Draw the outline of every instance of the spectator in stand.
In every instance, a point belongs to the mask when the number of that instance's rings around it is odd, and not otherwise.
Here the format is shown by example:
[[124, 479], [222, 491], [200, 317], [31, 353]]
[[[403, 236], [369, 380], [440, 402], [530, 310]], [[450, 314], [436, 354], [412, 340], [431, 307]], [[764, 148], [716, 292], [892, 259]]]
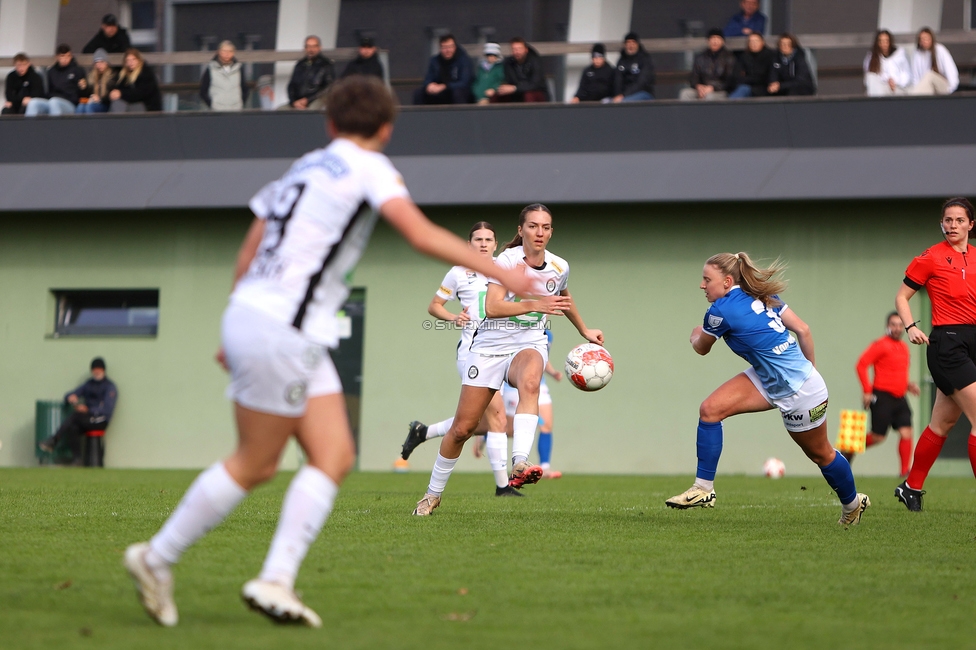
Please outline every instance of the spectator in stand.
[[131, 112], [162, 111], [162, 99], [156, 77], [150, 66], [146, 65], [141, 53], [137, 49], [131, 48], [125, 54], [123, 67], [119, 74], [115, 88], [109, 92], [110, 106], [110, 112]]
[[624, 36], [624, 45], [616, 67], [616, 77], [613, 102], [629, 101], [645, 101], [654, 99], [655, 71], [650, 55], [643, 47], [637, 33], [631, 32]]
[[124, 53], [132, 47], [129, 36], [126, 30], [118, 25], [117, 17], [112, 14], [106, 14], [102, 19], [100, 31], [85, 45], [82, 52], [86, 54], [93, 53], [98, 49], [103, 49], [109, 53]]
[[729, 37], [747, 36], [754, 34], [764, 35], [767, 21], [767, 17], [759, 11], [759, 0], [741, 0], [740, 5], [741, 11], [730, 18], [723, 31], [724, 36]]
[[736, 58], [725, 46], [725, 39], [721, 30], [715, 28], [708, 31], [708, 46], [695, 57], [690, 78], [691, 87], [680, 90], [679, 99], [684, 101], [703, 100], [717, 100], [726, 99], [735, 82]]
[[363, 36], [360, 40], [358, 57], [348, 63], [341, 76], [343, 78], [355, 74], [377, 77], [382, 80], [385, 80], [384, 69], [377, 53], [378, 51], [373, 38], [369, 36]]
[[735, 82], [735, 89], [729, 95], [729, 99], [734, 99], [763, 96], [767, 94], [767, 90], [776, 52], [767, 46], [761, 33], [753, 32], [747, 37], [747, 48], [739, 56], [734, 78]]
[[[871, 428], [866, 437], [866, 448], [883, 442], [890, 428], [897, 430], [900, 437], [898, 451], [900, 459], [900, 476], [907, 476], [910, 468], [913, 436], [911, 409], [905, 397], [906, 392], [916, 396], [920, 394], [919, 386], [909, 380], [910, 355], [909, 346], [901, 339], [905, 333], [904, 324], [897, 312], [891, 312], [887, 317], [885, 335], [871, 344], [861, 355], [856, 365], [856, 371], [863, 390], [862, 401], [864, 408], [871, 410]], [[874, 370], [873, 385], [868, 372], [872, 366]], [[843, 453], [850, 462], [854, 454]]]
[[413, 99], [415, 104], [465, 104], [471, 102], [470, 91], [473, 74], [471, 59], [463, 48], [458, 45], [453, 35], [447, 34], [439, 38], [439, 54], [431, 57], [424, 79], [422, 87], [415, 91]]
[[[73, 408], [71, 415], [64, 421], [56, 432], [38, 445], [43, 451], [51, 453], [62, 438], [66, 439], [68, 447], [72, 450], [74, 460], [73, 464], [81, 464], [83, 439], [88, 431], [103, 431], [108, 427], [114, 411], [118, 395], [117, 387], [106, 375], [105, 361], [100, 357], [96, 357], [90, 364], [91, 377], [84, 383], [65, 395], [64, 402]], [[97, 445], [97, 453], [88, 455], [95, 461], [92, 465], [101, 467], [104, 450], [100, 436], [89, 439], [89, 444]]]
[[489, 42], [484, 45], [483, 56], [476, 69], [474, 82], [471, 89], [476, 103], [481, 104], [488, 104], [505, 78], [504, 66], [502, 62], [501, 50], [499, 44]]
[[321, 41], [318, 36], [311, 35], [306, 38], [304, 44], [305, 57], [297, 63], [294, 69], [287, 88], [289, 103], [280, 107], [284, 109], [311, 110], [323, 110], [325, 106], [325, 99], [326, 89], [335, 79], [333, 62], [321, 53]]
[[2, 111], [2, 115], [16, 115], [23, 114], [30, 102], [37, 98], [45, 98], [44, 82], [40, 75], [33, 69], [28, 56], [24, 53], [19, 53], [14, 56], [14, 69], [7, 75], [5, 83], [5, 101]]
[[548, 87], [543, 70], [541, 57], [535, 49], [526, 43], [522, 37], [513, 37], [510, 42], [512, 55], [504, 59], [504, 82], [499, 86], [495, 95], [491, 98], [491, 102], [523, 102], [528, 103], [549, 101]]
[[959, 83], [958, 68], [946, 47], [936, 41], [933, 31], [927, 27], [923, 27], [919, 32], [917, 38], [917, 48], [913, 56], [911, 66], [911, 94], [920, 95], [945, 95], [953, 93], [958, 87]]
[[24, 115], [30, 117], [38, 115], [50, 115], [54, 116], [74, 114], [82, 93], [88, 87], [84, 69], [75, 60], [68, 44], [60, 44], [56, 51], [56, 64], [47, 70], [48, 98], [36, 98], [29, 102]]
[[865, 57], [863, 66], [865, 74], [864, 81], [868, 96], [888, 96], [898, 94], [904, 94], [911, 82], [911, 69], [904, 50], [896, 47], [891, 34], [888, 30], [878, 30], [872, 49]]
[[576, 95], [571, 99], [571, 103], [575, 103], [591, 101], [609, 102], [613, 99], [617, 75], [616, 69], [606, 63], [606, 49], [603, 43], [597, 43], [591, 49], [591, 65], [584, 69]]
[[816, 90], [811, 71], [804, 52], [793, 34], [785, 33], [779, 37], [778, 52], [774, 59], [767, 90], [769, 95], [784, 96], [805, 96], [814, 95]]
[[81, 95], [87, 100], [78, 104], [75, 113], [84, 114], [104, 113], [108, 111], [110, 104], [109, 95], [115, 84], [115, 72], [108, 64], [106, 51], [98, 48], [93, 55], [93, 67], [87, 78], [87, 84]]
[[201, 78], [200, 91], [200, 96], [209, 108], [215, 111], [237, 111], [242, 110], [248, 95], [247, 81], [241, 64], [235, 57], [236, 49], [232, 41], [226, 40], [220, 43], [216, 55], [208, 64]]

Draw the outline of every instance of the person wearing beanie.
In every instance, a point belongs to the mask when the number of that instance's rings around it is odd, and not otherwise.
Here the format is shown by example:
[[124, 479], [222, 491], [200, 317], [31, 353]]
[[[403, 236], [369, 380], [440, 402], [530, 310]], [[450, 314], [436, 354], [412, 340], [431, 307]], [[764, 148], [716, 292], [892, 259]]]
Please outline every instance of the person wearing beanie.
[[505, 72], [502, 60], [500, 44], [490, 42], [483, 45], [483, 57], [476, 67], [475, 78], [471, 88], [476, 104], [488, 104], [497, 91], [498, 87], [504, 82]]
[[582, 73], [578, 90], [575, 96], [571, 99], [571, 103], [594, 101], [607, 102], [613, 97], [617, 71], [614, 67], [606, 64], [606, 49], [603, 43], [596, 43], [591, 50], [591, 65], [584, 69]]
[[655, 70], [650, 55], [641, 45], [639, 35], [634, 32], [628, 32], [624, 38], [624, 45], [617, 63], [613, 102], [629, 101], [645, 101], [654, 99]]
[[112, 14], [107, 14], [102, 18], [100, 31], [83, 47], [82, 53], [88, 54], [93, 53], [98, 49], [103, 49], [108, 53], [123, 53], [131, 47], [131, 43], [127, 30], [119, 25], [116, 16]]
[[[118, 394], [117, 387], [106, 375], [106, 365], [103, 358], [97, 357], [91, 361], [90, 368], [91, 376], [87, 381], [65, 395], [64, 402], [73, 409], [71, 415], [63, 421], [56, 433], [38, 444], [43, 452], [52, 453], [62, 440], [72, 453], [72, 464], [80, 465], [84, 456], [84, 465], [102, 467], [104, 458], [104, 448], [102, 435], [90, 435], [89, 432], [104, 432], [109, 425], [116, 403]], [[83, 453], [83, 442], [87, 439], [87, 453]]]
[[678, 98], [684, 101], [726, 99], [735, 84], [736, 58], [726, 47], [722, 30], [713, 27], [708, 33], [707, 47], [695, 57], [690, 78], [690, 87], [681, 90]]
[[348, 63], [341, 76], [343, 78], [355, 74], [377, 77], [381, 79], [385, 79], [384, 69], [381, 61], [379, 60], [378, 51], [374, 38], [370, 36], [363, 36], [360, 40], [358, 52], [358, 56], [353, 60]]
[[85, 101], [79, 103], [76, 109], [76, 114], [88, 114], [108, 112], [110, 103], [109, 95], [115, 84], [115, 71], [109, 66], [106, 49], [99, 48], [95, 52], [93, 58], [93, 66], [88, 76], [86, 86], [81, 93]]

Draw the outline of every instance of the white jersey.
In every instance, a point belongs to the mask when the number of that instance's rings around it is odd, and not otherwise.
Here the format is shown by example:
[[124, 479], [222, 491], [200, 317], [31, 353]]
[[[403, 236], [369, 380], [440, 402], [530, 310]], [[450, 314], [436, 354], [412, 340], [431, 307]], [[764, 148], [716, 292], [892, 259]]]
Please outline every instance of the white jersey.
[[454, 266], [446, 275], [435, 295], [447, 301], [458, 300], [471, 319], [464, 326], [458, 346], [458, 359], [469, 350], [474, 333], [485, 317], [484, 308], [488, 279], [482, 274], [462, 266]]
[[[484, 321], [475, 335], [470, 350], [484, 354], [501, 354], [512, 353], [530, 346], [546, 348], [548, 344], [546, 333], [547, 315], [539, 312], [531, 312], [526, 314], [503, 318], [489, 318]], [[513, 269], [520, 265], [525, 266], [527, 276], [534, 281], [534, 291], [539, 295], [557, 295], [568, 288], [569, 266], [565, 260], [546, 250], [543, 265], [538, 268], [527, 265], [524, 258], [524, 251], [520, 245], [503, 251], [496, 259], [496, 263], [502, 268]], [[508, 302], [519, 302], [520, 300], [514, 293], [507, 291], [504, 300]], [[487, 282], [500, 285], [500, 282], [490, 277]]]
[[379, 208], [390, 199], [409, 196], [400, 174], [383, 154], [365, 150], [348, 140], [339, 138], [324, 148], [313, 151], [298, 159], [281, 178], [266, 185], [250, 200], [250, 208], [256, 216], [266, 222], [263, 238], [251, 264], [231, 295], [231, 303], [250, 306], [302, 331], [310, 340], [332, 347], [338, 346], [339, 330], [336, 314], [348, 296], [346, 278], [362, 255], [376, 220]]

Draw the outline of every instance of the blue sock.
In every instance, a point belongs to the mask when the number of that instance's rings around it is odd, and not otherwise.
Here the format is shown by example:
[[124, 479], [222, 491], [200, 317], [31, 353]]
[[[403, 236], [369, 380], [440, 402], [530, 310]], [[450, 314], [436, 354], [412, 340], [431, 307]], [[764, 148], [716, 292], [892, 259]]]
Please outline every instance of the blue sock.
[[553, 443], [552, 432], [540, 432], [538, 442], [538, 451], [540, 460], [540, 464], [548, 465], [550, 463]]
[[721, 422], [713, 423], [707, 423], [700, 420], [697, 431], [697, 449], [698, 465], [696, 477], [706, 480], [714, 481], [717, 468], [723, 445], [723, 427]]
[[842, 504], [846, 504], [850, 503], [856, 499], [857, 495], [854, 478], [848, 461], [839, 452], [835, 454], [835, 459], [826, 466], [820, 468], [823, 475], [829, 485], [837, 494]]

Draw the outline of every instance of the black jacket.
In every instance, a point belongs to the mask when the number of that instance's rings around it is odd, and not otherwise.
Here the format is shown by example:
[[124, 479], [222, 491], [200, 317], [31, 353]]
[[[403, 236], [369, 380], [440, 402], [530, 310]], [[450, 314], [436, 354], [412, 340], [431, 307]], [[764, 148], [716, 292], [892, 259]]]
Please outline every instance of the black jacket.
[[13, 114], [22, 114], [27, 108], [21, 104], [25, 97], [38, 98], [46, 98], [43, 78], [30, 66], [24, 76], [18, 76], [15, 69], [6, 76], [5, 87], [5, 101], [12, 102], [12, 108], [3, 110]]
[[802, 50], [796, 50], [790, 58], [785, 58], [780, 54], [776, 52], [769, 77], [769, 83], [779, 82], [780, 88], [777, 95], [794, 96], [814, 95], [816, 90], [811, 71]]
[[63, 67], [56, 64], [47, 70], [49, 97], [61, 97], [77, 105], [80, 97], [84, 94], [78, 85], [79, 81], [86, 78], [86, 73], [73, 57], [68, 65]]
[[600, 101], [614, 95], [617, 73], [616, 68], [606, 62], [598, 68], [592, 65], [585, 68], [582, 74], [578, 90], [575, 97], [581, 101]]
[[516, 93], [522, 93], [533, 91], [542, 91], [548, 93], [548, 86], [543, 72], [541, 55], [531, 46], [527, 46], [526, 58], [520, 63], [512, 56], [506, 57], [503, 62], [505, 77], [504, 83], [516, 86]]
[[445, 61], [439, 54], [430, 58], [422, 86], [424, 88], [431, 83], [443, 83], [453, 91], [461, 91], [469, 89], [473, 80], [473, 64], [465, 49], [458, 44], [454, 58]]
[[95, 421], [101, 420], [107, 426], [112, 417], [116, 403], [118, 394], [116, 385], [107, 377], [99, 382], [93, 378], [88, 379], [85, 383], [66, 394], [64, 399], [66, 404], [69, 396], [74, 395], [87, 406], [89, 413]]
[[617, 79], [614, 94], [628, 96], [645, 90], [653, 96], [656, 78], [654, 66], [650, 55], [641, 45], [635, 55], [629, 55], [622, 49], [617, 65]]
[[81, 53], [87, 54], [94, 53], [96, 49], [101, 48], [105, 49], [107, 53], [122, 53], [131, 47], [130, 39], [126, 29], [119, 27], [117, 32], [114, 37], [108, 38], [100, 28], [96, 35], [86, 44]]
[[[148, 65], [144, 65], [138, 77], [131, 84], [127, 74], [120, 74], [116, 81], [116, 88], [121, 92], [121, 98], [128, 103], [144, 103], [147, 111], [162, 111], [162, 99], [159, 87], [154, 73]], [[123, 73], [128, 71], [123, 69]]]
[[736, 60], [734, 55], [724, 46], [716, 53], [707, 48], [695, 57], [690, 79], [690, 84], [693, 88], [698, 85], [710, 85], [717, 91], [728, 91], [733, 89]]
[[760, 52], [756, 53], [746, 50], [740, 53], [738, 57], [738, 62], [735, 72], [735, 86], [747, 85], [751, 88], [752, 96], [763, 96], [767, 94], [768, 80], [776, 52], [770, 48], [764, 47]]
[[371, 76], [375, 76], [381, 79], [384, 79], [384, 70], [378, 55], [374, 54], [374, 56], [368, 58], [364, 58], [360, 56], [348, 63], [341, 76], [343, 78], [355, 74]]
[[287, 90], [290, 105], [302, 98], [312, 101], [322, 94], [325, 90], [336, 78], [332, 61], [320, 54], [311, 59], [305, 57], [297, 63], [293, 71]]

